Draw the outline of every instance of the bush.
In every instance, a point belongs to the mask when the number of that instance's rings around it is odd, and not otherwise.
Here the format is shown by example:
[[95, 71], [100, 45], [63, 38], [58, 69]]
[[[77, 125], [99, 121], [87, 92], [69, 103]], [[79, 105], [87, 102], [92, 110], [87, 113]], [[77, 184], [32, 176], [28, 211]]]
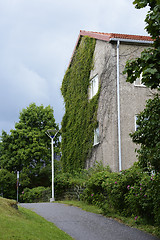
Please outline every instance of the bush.
[[20, 201], [23, 202], [31, 203], [36, 202], [48, 202], [50, 199], [51, 195], [51, 191], [49, 187], [47, 188], [40, 186], [41, 187], [31, 188], [33, 189], [25, 188], [24, 190], [20, 196]]
[[147, 173], [143, 173], [140, 182], [134, 184], [128, 188], [128, 193], [125, 197], [125, 200], [127, 204], [128, 208], [128, 213], [143, 217], [145, 219], [149, 222], [153, 223], [160, 224], [160, 212], [159, 208], [160, 200], [159, 188], [160, 184], [160, 176], [158, 175], [151, 175]]
[[106, 170], [99, 172], [95, 172], [86, 183], [86, 187], [84, 191], [82, 196], [82, 200], [89, 202], [88, 203], [96, 205], [102, 208], [104, 215], [114, 211], [126, 216], [133, 216], [136, 218], [145, 220], [146, 222], [160, 224], [160, 210], [159, 206], [160, 202], [160, 195], [159, 191], [160, 181], [160, 174], [150, 175], [150, 173], [143, 173], [141, 169], [139, 168], [137, 162], [130, 169], [122, 171], [119, 173], [112, 173]]
[[59, 174], [55, 176], [55, 195], [56, 199], [63, 199], [65, 194], [68, 190], [69, 188], [70, 190], [71, 186], [69, 179], [71, 178], [71, 174], [67, 173], [59, 173]]
[[154, 211], [153, 209], [154, 215], [154, 219], [157, 225], [160, 225], [160, 174], [157, 174], [153, 179], [153, 189], [154, 187], [153, 196], [153, 201]]
[[8, 170], [4, 169], [0, 169], [0, 195], [1, 193], [2, 197], [12, 199], [16, 199], [16, 183], [17, 179], [16, 178], [16, 174], [12, 173], [14, 172], [10, 173]]
[[111, 179], [107, 179], [106, 184], [105, 182], [103, 187], [104, 187], [108, 193], [108, 199], [111, 206], [112, 207], [117, 211], [124, 214], [125, 213], [126, 215], [126, 209], [125, 196], [128, 192], [128, 186], [130, 186], [134, 183], [139, 181], [141, 174], [141, 170], [137, 168], [137, 167], [136, 163], [133, 167], [127, 170], [124, 170], [119, 173], [112, 173], [112, 175]]
[[55, 193], [56, 199], [75, 199], [79, 200], [83, 198], [84, 200], [84, 194], [82, 194], [84, 189], [86, 188], [86, 183], [88, 187], [88, 182], [91, 177], [100, 172], [105, 171], [110, 172], [110, 170], [108, 166], [106, 167], [104, 167], [102, 163], [96, 163], [94, 167], [87, 170], [85, 169], [79, 169], [78, 171], [74, 171], [71, 173], [60, 173], [55, 176]]
[[86, 187], [83, 193], [82, 199], [87, 202], [91, 204], [94, 204], [101, 207], [107, 199], [107, 194], [108, 194], [106, 190], [103, 186], [106, 180], [106, 179], [110, 179], [112, 175], [108, 170], [100, 172], [95, 172], [90, 178], [86, 184]]
[[89, 203], [93, 203], [99, 206], [102, 206], [107, 203], [107, 206], [113, 207], [117, 210], [122, 212], [125, 207], [124, 195], [127, 193], [127, 186], [132, 184], [134, 181], [138, 181], [139, 175], [138, 171], [136, 171], [137, 167], [136, 164], [132, 169], [123, 171], [120, 173], [111, 173], [109, 169], [110, 168], [107, 168], [100, 172], [96, 172], [91, 176], [86, 185], [86, 189], [84, 190], [83, 199]]
[[84, 188], [85, 184], [85, 180], [80, 174], [75, 172], [74, 175], [69, 173], [59, 173], [55, 178], [55, 196], [56, 200], [69, 199], [75, 199], [80, 200], [80, 196]]

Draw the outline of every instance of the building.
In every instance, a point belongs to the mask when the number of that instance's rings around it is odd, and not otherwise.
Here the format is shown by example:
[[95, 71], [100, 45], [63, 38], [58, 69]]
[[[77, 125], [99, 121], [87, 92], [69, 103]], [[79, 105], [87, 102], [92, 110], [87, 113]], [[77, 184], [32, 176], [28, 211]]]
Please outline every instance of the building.
[[101, 85], [99, 98], [97, 116], [98, 126], [94, 133], [94, 144], [90, 156], [86, 161], [86, 168], [92, 167], [95, 162], [102, 162], [104, 166], [109, 165], [112, 171], [119, 171], [131, 167], [136, 160], [137, 160], [135, 150], [136, 146], [132, 141], [128, 133], [134, 132], [136, 128], [136, 115], [144, 109], [147, 99], [152, 97], [153, 93], [150, 89], [146, 88], [141, 82], [141, 79], [137, 79], [136, 83], [132, 84], [126, 82], [126, 76], [122, 74], [127, 60], [139, 57], [144, 48], [151, 46], [152, 40], [149, 36], [141, 36], [121, 34], [104, 33], [84, 31], [80, 31], [74, 52], [75, 51], [79, 43], [84, 36], [88, 36], [97, 40], [96, 41], [94, 56], [94, 67], [90, 74], [90, 86], [88, 90], [88, 96], [90, 100], [97, 92]]

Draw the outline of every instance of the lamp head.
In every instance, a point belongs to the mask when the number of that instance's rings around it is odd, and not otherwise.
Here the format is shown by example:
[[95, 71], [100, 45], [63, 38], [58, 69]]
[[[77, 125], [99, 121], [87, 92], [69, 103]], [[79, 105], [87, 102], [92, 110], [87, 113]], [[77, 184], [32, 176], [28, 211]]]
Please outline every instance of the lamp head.
[[54, 137], [57, 132], [57, 130], [53, 129], [48, 129], [47, 131], [48, 135], [52, 138], [54, 138]]

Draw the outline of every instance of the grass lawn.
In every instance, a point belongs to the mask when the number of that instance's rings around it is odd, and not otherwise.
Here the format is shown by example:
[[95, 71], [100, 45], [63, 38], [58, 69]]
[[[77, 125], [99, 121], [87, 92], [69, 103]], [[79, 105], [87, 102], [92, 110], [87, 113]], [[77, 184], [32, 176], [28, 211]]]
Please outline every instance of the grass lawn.
[[57, 228], [54, 224], [47, 221], [46, 220], [35, 213], [31, 211], [24, 208], [18, 207], [20, 208], [16, 209], [17, 206], [15, 201], [6, 199], [0, 197], [0, 240], [71, 240], [72, 238], [61, 230]]
[[62, 201], [58, 201], [58, 203], [61, 203], [66, 204], [72, 206], [78, 207], [85, 211], [94, 213], [99, 214], [103, 214], [103, 213], [102, 209], [98, 208], [97, 206], [88, 204], [82, 201], [72, 200], [66, 200]]
[[[134, 217], [125, 217], [118, 214], [111, 210], [110, 211], [110, 212], [104, 216], [112, 218], [131, 227], [133, 227], [141, 230], [154, 235], [155, 236], [160, 237], [160, 231], [159, 227], [143, 223], [143, 221], [138, 223], [136, 223]], [[71, 200], [73, 201], [59, 201], [60, 203], [67, 204], [73, 206], [79, 207], [83, 210], [94, 213], [99, 214], [105, 215], [103, 213], [103, 212], [104, 211], [96, 206], [87, 204], [87, 203], [80, 201], [75, 201]]]

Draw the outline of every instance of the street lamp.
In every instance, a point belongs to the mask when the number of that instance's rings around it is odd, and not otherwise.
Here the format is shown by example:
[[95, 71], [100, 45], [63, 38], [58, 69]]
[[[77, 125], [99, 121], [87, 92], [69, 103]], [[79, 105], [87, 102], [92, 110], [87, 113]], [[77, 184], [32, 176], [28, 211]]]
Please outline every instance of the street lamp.
[[48, 129], [46, 133], [47, 135], [51, 140], [51, 146], [52, 152], [51, 150], [52, 160], [52, 199], [51, 197], [50, 202], [55, 201], [54, 194], [54, 150], [53, 141], [59, 131], [59, 130]]

